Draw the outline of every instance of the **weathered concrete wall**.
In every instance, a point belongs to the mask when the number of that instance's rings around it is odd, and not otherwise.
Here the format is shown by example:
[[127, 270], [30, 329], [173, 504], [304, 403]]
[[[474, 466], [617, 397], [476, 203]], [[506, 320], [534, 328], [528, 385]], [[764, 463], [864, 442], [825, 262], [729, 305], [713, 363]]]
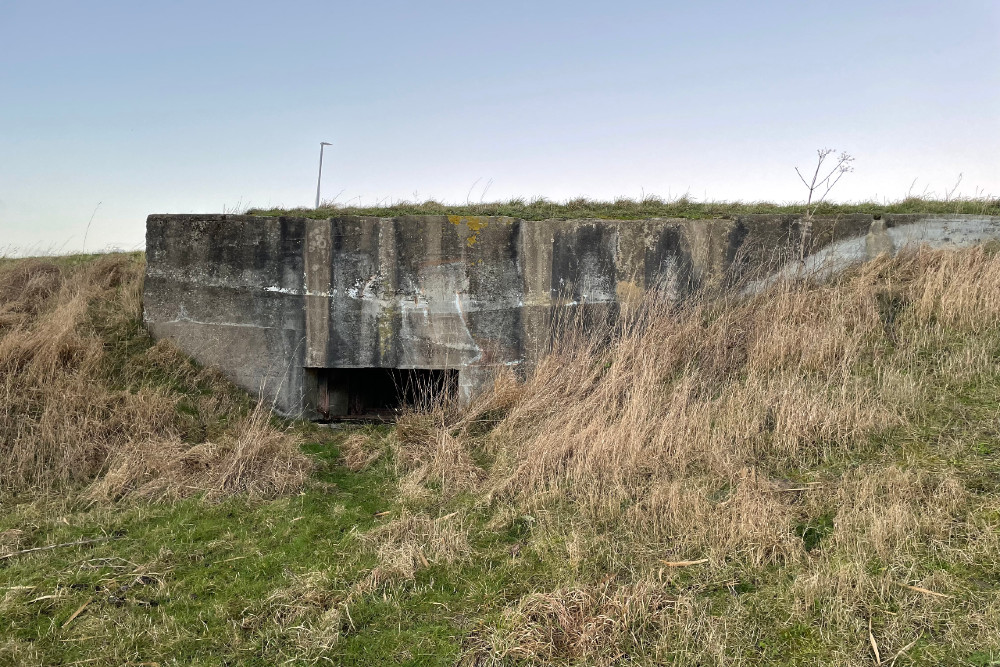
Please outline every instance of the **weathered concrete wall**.
[[218, 366], [227, 376], [250, 391], [264, 390], [282, 410], [295, 412], [300, 404], [305, 358], [304, 256], [303, 252], [304, 220], [276, 220], [263, 224], [258, 220], [228, 216], [151, 216], [147, 221], [147, 268], [144, 292], [144, 317], [154, 337], [171, 339], [202, 364]]
[[[654, 285], [678, 299], [695, 288], [762, 272], [778, 275], [805, 267], [838, 269], [862, 258], [917, 242], [958, 246], [1000, 237], [999, 218], [960, 216], [843, 216], [815, 220], [806, 239], [797, 216], [747, 216], [729, 220], [658, 219], [635, 221], [587, 220], [524, 221], [508, 218], [433, 216], [389, 218], [349, 217], [318, 220], [300, 218], [211, 215], [151, 215], [147, 221], [147, 273], [144, 303], [146, 321], [154, 337], [172, 339], [200, 362], [217, 366], [240, 385], [272, 398], [284, 414], [310, 414], [310, 368], [390, 368], [459, 369], [460, 393], [468, 399], [500, 364], [527, 367], [546, 349], [555, 306], [590, 309], [595, 317], [613, 316], [619, 304]], [[797, 261], [804, 248], [806, 262]]]

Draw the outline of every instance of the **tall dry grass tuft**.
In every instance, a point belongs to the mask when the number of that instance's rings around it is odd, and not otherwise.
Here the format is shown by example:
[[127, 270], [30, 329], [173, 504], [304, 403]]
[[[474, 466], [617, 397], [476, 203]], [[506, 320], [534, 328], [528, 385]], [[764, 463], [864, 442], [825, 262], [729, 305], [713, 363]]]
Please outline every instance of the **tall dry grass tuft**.
[[337, 589], [328, 572], [311, 571], [291, 576], [288, 585], [276, 590], [260, 605], [248, 607], [236, 624], [241, 632], [256, 630], [266, 626], [273, 626], [279, 635], [287, 636], [298, 651], [309, 656], [327, 651], [339, 641], [344, 623], [349, 616], [348, 607], [351, 601], [351, 595]]
[[435, 410], [429, 413], [409, 412], [402, 415], [397, 419], [392, 446], [404, 497], [419, 496], [424, 487], [432, 485], [446, 497], [475, 488], [484, 478], [486, 473], [475, 461], [469, 450], [454, 433], [442, 411]]
[[[453, 426], [465, 447], [486, 450], [496, 459], [479, 490], [485, 505], [496, 502], [500, 524], [506, 515], [551, 515], [534, 530], [528, 546], [573, 565], [564, 585], [522, 596], [470, 643], [465, 657], [473, 664], [613, 663], [625, 656], [690, 664], [738, 663], [761, 635], [775, 637], [774, 622], [804, 633], [830, 664], [870, 663], [873, 643], [892, 660], [924, 639], [926, 655], [942, 658], [1000, 642], [1000, 611], [993, 590], [967, 572], [993, 572], [1000, 543], [995, 478], [976, 482], [977, 458], [952, 466], [948, 460], [974, 446], [922, 431], [928, 411], [954, 415], [961, 393], [994, 386], [1000, 341], [1000, 255], [986, 248], [957, 251], [922, 250], [870, 262], [828, 282], [780, 282], [757, 294], [695, 298], [679, 305], [654, 297], [628, 312], [614, 328], [589, 336], [572, 330], [524, 383], [489, 394], [466, 417], [496, 413], [486, 431]], [[608, 544], [583, 567], [573, 555], [581, 524]], [[737, 596], [738, 581], [771, 581], [766, 597]], [[625, 574], [631, 583], [616, 588], [592, 585], [605, 572]], [[717, 589], [720, 581], [733, 588], [723, 599], [700, 597], [697, 591]], [[974, 431], [995, 438], [995, 411]], [[673, 572], [684, 572], [690, 595], [678, 594]], [[698, 565], [673, 568], [678, 560]]]
[[357, 432], [348, 435], [340, 445], [339, 460], [341, 464], [353, 472], [362, 472], [382, 456], [382, 449], [377, 443], [373, 443], [370, 434]]
[[376, 551], [378, 563], [367, 579], [366, 588], [373, 589], [383, 584], [413, 579], [416, 572], [433, 564], [449, 564], [457, 562], [468, 556], [471, 550], [467, 534], [459, 515], [448, 515], [434, 519], [424, 514], [405, 512], [402, 515], [364, 534], [363, 540]]
[[[622, 586], [601, 585], [581, 588], [562, 589], [549, 593], [537, 593], [526, 596], [514, 607], [505, 611], [497, 629], [483, 637], [473, 639], [468, 653], [477, 657], [465, 662], [478, 665], [515, 663], [542, 664], [561, 663], [603, 665], [616, 664], [628, 655], [654, 652], [656, 639], [671, 634], [676, 626], [683, 624], [688, 613], [689, 600], [668, 597], [659, 587], [646, 582], [634, 585]], [[609, 654], [609, 646], [626, 650]], [[652, 637], [651, 646], [642, 645]]]
[[[246, 493], [270, 495], [301, 486], [308, 463], [291, 437], [273, 429], [263, 408], [247, 412], [233, 391], [211, 371], [197, 368], [166, 344], [153, 345], [141, 327], [142, 261], [138, 256], [108, 255], [90, 261], [29, 259], [0, 264], [0, 491], [16, 492], [98, 480], [92, 491], [95, 496], [118, 498], [133, 492], [145, 496]], [[249, 413], [233, 426], [225, 420], [241, 413]]]
[[300, 488], [305, 483], [310, 469], [309, 460], [300, 453], [295, 440], [270, 426], [268, 408], [260, 402], [252, 411], [217, 443], [207, 442], [191, 445], [176, 438], [164, 440], [146, 440], [127, 444], [109, 457], [107, 472], [91, 486], [90, 496], [96, 499], [117, 500], [127, 496], [151, 499], [173, 499], [201, 493], [208, 498], [217, 498], [242, 493], [254, 497], [274, 497]]
[[784, 493], [785, 476], [869, 450], [875, 435], [907, 424], [926, 400], [920, 374], [946, 371], [970, 377], [988, 369], [992, 360], [987, 351], [956, 350], [936, 356], [937, 370], [925, 367], [928, 351], [940, 349], [945, 336], [995, 327], [1000, 323], [1000, 258], [982, 250], [958, 252], [920, 252], [873, 261], [830, 283], [783, 283], [755, 296], [694, 300], [682, 306], [653, 299], [631, 312], [613, 332], [571, 343], [555, 347], [516, 394], [506, 389], [501, 419], [482, 444], [497, 453], [489, 488], [492, 495], [530, 502], [540, 494], [563, 493], [592, 518], [612, 522], [625, 521], [671, 543], [681, 554], [743, 559], [758, 564], [798, 558], [803, 552], [792, 532], [795, 494]]

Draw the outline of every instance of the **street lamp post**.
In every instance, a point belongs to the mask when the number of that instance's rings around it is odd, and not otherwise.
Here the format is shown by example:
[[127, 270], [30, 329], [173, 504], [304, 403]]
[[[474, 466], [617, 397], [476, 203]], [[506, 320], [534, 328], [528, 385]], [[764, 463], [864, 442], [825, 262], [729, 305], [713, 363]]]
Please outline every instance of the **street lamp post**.
[[323, 157], [323, 153], [325, 146], [332, 145], [327, 142], [320, 142], [320, 146], [319, 171], [318, 175], [315, 208], [319, 209], [320, 201], [320, 194], [322, 173]]

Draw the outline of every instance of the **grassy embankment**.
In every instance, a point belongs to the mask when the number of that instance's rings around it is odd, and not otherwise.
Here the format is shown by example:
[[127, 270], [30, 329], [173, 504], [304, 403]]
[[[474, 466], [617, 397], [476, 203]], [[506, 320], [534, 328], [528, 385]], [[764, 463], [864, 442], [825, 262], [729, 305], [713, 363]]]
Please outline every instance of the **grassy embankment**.
[[9, 261], [0, 265], [0, 664], [545, 664], [1000, 664], [1000, 255], [991, 249], [880, 259], [828, 285], [786, 285], [747, 299], [717, 298], [672, 308], [652, 301], [634, 309], [607, 346], [569, 335], [524, 384], [505, 376], [471, 409], [405, 415], [396, 426], [338, 432], [264, 417], [249, 398], [142, 333], [139, 306], [141, 256]]
[[[528, 220], [586, 218], [611, 219], [686, 218], [697, 219], [755, 214], [803, 214], [802, 203], [777, 204], [772, 202], [737, 202], [717, 201], [698, 202], [685, 197], [667, 200], [651, 196], [639, 200], [624, 198], [608, 201], [579, 198], [563, 202], [556, 202], [541, 198], [529, 200], [519, 198], [503, 201], [456, 204], [445, 204], [430, 200], [420, 203], [404, 201], [367, 207], [325, 202], [319, 209], [305, 208], [250, 208], [246, 213], [257, 215], [291, 215], [318, 218], [347, 215], [387, 217], [409, 215], [456, 215], [505, 216]], [[891, 202], [821, 203], [814, 210], [815, 215], [906, 213], [967, 214], [1000, 215], [1000, 199], [989, 196], [941, 200], [913, 197]]]

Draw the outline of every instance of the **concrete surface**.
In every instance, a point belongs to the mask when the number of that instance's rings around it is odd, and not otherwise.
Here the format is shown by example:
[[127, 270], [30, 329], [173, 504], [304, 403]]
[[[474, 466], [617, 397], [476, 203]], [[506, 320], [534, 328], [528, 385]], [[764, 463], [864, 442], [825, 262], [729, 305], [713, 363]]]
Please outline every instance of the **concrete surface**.
[[553, 315], [568, 309], [593, 322], [615, 317], [620, 304], [654, 287], [676, 300], [698, 288], [726, 284], [749, 284], [755, 290], [785, 276], [835, 272], [868, 257], [922, 243], [938, 247], [961, 247], [1000, 237], [1000, 217], [884, 215], [880, 220], [860, 214], [814, 219], [808, 238], [802, 239], [800, 216], [756, 215], [732, 219], [570, 220], [524, 221], [510, 218], [455, 216], [305, 218], [222, 215], [151, 215], [147, 220], [147, 268], [143, 315], [154, 338], [169, 338], [201, 363], [217, 366], [238, 385], [269, 398], [280, 413], [315, 418], [346, 416], [352, 412], [348, 388], [336, 386], [334, 369], [456, 369], [460, 399], [469, 400], [501, 365], [527, 371], [550, 342]]

